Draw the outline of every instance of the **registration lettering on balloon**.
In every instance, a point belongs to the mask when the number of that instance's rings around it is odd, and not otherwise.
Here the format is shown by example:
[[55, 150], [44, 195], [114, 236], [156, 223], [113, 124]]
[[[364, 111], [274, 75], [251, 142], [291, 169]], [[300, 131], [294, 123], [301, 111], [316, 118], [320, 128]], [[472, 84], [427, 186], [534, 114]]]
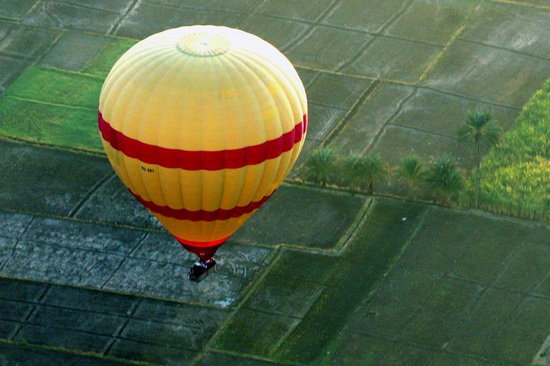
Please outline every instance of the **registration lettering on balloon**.
[[126, 52], [115, 64], [106, 79], [100, 94], [98, 124], [104, 149], [115, 172], [134, 197], [148, 209], [185, 248], [200, 257], [190, 271], [190, 279], [200, 281], [215, 265], [214, 254], [221, 245], [246, 222], [248, 218], [268, 200], [286, 177], [297, 159], [305, 140], [307, 127], [307, 101], [304, 87], [295, 69], [286, 57], [269, 43], [250, 33], [226, 27], [197, 25], [166, 30], [140, 41]]
[[145, 172], [149, 173], [153, 173], [156, 171], [152, 168], [146, 167], [142, 165], [141, 167], [140, 165], [140, 169]]

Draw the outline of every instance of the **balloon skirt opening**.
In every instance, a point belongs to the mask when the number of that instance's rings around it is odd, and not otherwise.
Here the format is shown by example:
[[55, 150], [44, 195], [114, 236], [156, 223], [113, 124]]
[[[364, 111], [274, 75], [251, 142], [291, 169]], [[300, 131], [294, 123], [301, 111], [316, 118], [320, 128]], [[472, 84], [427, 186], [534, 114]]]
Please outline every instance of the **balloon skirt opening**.
[[204, 264], [207, 261], [212, 258], [221, 245], [229, 238], [227, 237], [219, 240], [207, 242], [198, 242], [187, 240], [177, 237], [176, 238], [184, 248], [188, 251], [197, 255]]

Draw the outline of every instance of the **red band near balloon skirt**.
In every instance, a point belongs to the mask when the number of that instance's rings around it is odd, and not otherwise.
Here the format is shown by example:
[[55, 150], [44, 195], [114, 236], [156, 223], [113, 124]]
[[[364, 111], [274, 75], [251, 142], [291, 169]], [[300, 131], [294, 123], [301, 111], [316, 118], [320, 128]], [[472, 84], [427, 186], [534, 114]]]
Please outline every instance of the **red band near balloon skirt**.
[[192, 211], [184, 209], [175, 209], [168, 206], [162, 206], [150, 201], [145, 200], [141, 196], [130, 191], [141, 204], [154, 213], [159, 214], [163, 216], [180, 220], [199, 221], [208, 221], [225, 220], [242, 216], [242, 215], [250, 213], [260, 207], [271, 197], [273, 193], [264, 197], [258, 201], [252, 202], [245, 206], [238, 206], [231, 209], [220, 209], [212, 211], [202, 210]]
[[157, 165], [168, 168], [178, 168], [188, 170], [209, 170], [234, 169], [261, 163], [269, 159], [275, 158], [292, 149], [295, 144], [301, 141], [307, 129], [307, 115], [303, 115], [303, 120], [290, 131], [285, 133], [279, 137], [256, 145], [241, 148], [216, 151], [192, 151], [168, 148], [145, 143], [125, 135], [111, 126], [98, 112], [98, 126], [104, 140], [110, 143], [113, 148], [120, 151], [129, 157], [138, 159], [144, 163]]
[[183, 245], [186, 246], [202, 248], [217, 247], [218, 247], [226, 241], [227, 241], [229, 237], [224, 237], [224, 238], [212, 241], [204, 242], [200, 242], [188, 240], [177, 236], [173, 236]]
[[186, 250], [197, 255], [201, 260], [205, 261], [212, 258], [216, 252], [220, 247], [229, 237], [209, 242], [198, 242], [186, 240], [176, 236], [175, 237]]

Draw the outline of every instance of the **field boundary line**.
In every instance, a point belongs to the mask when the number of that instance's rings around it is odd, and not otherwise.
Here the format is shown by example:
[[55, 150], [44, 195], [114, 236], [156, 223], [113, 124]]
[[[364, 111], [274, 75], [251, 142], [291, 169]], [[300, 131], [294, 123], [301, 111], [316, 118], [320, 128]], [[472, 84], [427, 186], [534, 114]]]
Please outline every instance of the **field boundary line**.
[[371, 84], [352, 106], [346, 114], [342, 117], [341, 121], [334, 126], [329, 133], [323, 140], [319, 146], [325, 146], [332, 142], [345, 127], [353, 117], [357, 114], [359, 109], [367, 102], [374, 93], [377, 88], [379, 84], [379, 80], [374, 80]]
[[362, 227], [365, 222], [368, 218], [370, 212], [373, 206], [373, 202], [375, 201], [374, 197], [369, 197], [357, 213], [356, 217], [347, 230], [342, 235], [338, 241], [333, 248], [333, 251], [336, 256], [342, 256], [347, 250], [357, 235], [360, 227]]
[[550, 333], [543, 343], [541, 347], [536, 353], [532, 361], [533, 366], [534, 365], [541, 366], [550, 365]]
[[400, 114], [403, 107], [407, 102], [415, 96], [418, 90], [415, 86], [411, 93], [405, 97], [399, 102], [395, 111], [380, 127], [376, 134], [370, 143], [366, 147], [361, 153], [369, 153], [375, 146], [387, 129], [387, 126], [391, 124], [394, 119]]
[[[155, 364], [144, 361], [137, 361], [126, 359], [110, 356], [104, 356], [96, 352], [84, 351], [78, 349], [59, 346], [44, 345], [40, 344], [15, 341], [8, 339], [4, 338], [0, 338], [0, 344], [4, 344], [16, 346], [22, 346], [27, 347], [34, 350], [43, 351], [52, 351], [67, 355], [93, 358], [97, 360], [110, 361], [114, 361], [122, 363], [122, 364], [135, 365], [151, 366]], [[2, 360], [0, 357], [0, 363]]]
[[7, 98], [14, 99], [37, 104], [52, 106], [59, 107], [63, 107], [71, 109], [81, 110], [89, 112], [91, 111], [95, 112], [98, 110], [95, 108], [76, 105], [65, 104], [45, 101], [13, 95], [8, 94], [3, 97]]
[[548, 62], [550, 61], [550, 58], [547, 58], [540, 56], [535, 55], [504, 47], [478, 41], [459, 37], [457, 40], [462, 42], [469, 43], [496, 49], [521, 55], [522, 56], [526, 57], [535, 58], [543, 61]]
[[539, 4], [526, 3], [524, 2], [512, 0], [488, 0], [489, 2], [494, 3], [500, 4], [515, 5], [528, 7], [532, 7], [544, 9], [550, 9], [550, 6]]
[[[201, 360], [208, 351], [218, 351], [218, 349], [213, 346], [219, 336], [231, 322], [236, 315], [243, 307], [250, 297], [254, 294], [256, 290], [271, 271], [272, 268], [277, 264], [281, 257], [283, 249], [279, 247], [276, 247], [271, 255], [267, 258], [268, 264], [255, 280], [250, 283], [243, 291], [243, 296], [231, 312], [222, 323], [190, 363], [191, 366], [192, 366]], [[253, 357], [260, 360], [262, 358]], [[273, 360], [265, 359], [270, 361], [273, 362]]]
[[447, 51], [459, 36], [465, 29], [467, 25], [465, 21], [465, 23], [453, 33], [451, 37], [440, 51], [426, 67], [423, 72], [417, 80], [417, 84], [424, 80], [431, 70], [434, 69], [447, 52]]
[[108, 172], [105, 176], [99, 179], [82, 197], [68, 213], [68, 217], [74, 217], [80, 210], [92, 195], [105, 184], [116, 176], [116, 173], [112, 172]]
[[106, 33], [105, 31], [105, 35], [110, 36], [115, 34], [119, 29], [121, 25], [126, 19], [129, 15], [132, 12], [138, 7], [141, 2], [140, 0], [133, 0], [133, 1], [122, 15], [121, 13], [118, 19]]
[[516, 106], [495, 102], [490, 101], [481, 99], [446, 90], [433, 87], [428, 84], [422, 84], [417, 86], [418, 88], [423, 89], [431, 90], [437, 92], [451, 96], [458, 97], [476, 102], [504, 108], [512, 109], [520, 112], [522, 108]]

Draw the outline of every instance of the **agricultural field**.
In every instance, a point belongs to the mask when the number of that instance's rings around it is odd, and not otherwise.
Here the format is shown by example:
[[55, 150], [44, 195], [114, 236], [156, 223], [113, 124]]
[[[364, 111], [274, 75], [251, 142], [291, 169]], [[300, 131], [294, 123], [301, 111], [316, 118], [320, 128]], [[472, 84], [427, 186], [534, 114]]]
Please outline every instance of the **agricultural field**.
[[[550, 5], [544, 0], [339, 0], [290, 2], [279, 0], [117, 0], [113, 1], [1, 0], [0, 5], [0, 157], [0, 300], [0, 365], [123, 365], [127, 364], [198, 365], [550, 365], [550, 226], [537, 215], [494, 214], [489, 206], [518, 198], [501, 198], [478, 209], [461, 208], [451, 201], [436, 205], [423, 195], [409, 197], [399, 184], [378, 184], [374, 194], [304, 181], [307, 160], [320, 148], [328, 148], [339, 156], [376, 154], [391, 167], [412, 154], [427, 163], [446, 153], [455, 161], [462, 174], [470, 174], [466, 189], [471, 190], [471, 173], [477, 164], [472, 142], [458, 143], [457, 133], [469, 110], [489, 111], [504, 133], [503, 145], [484, 150], [482, 184], [495, 186], [504, 154], [519, 155], [518, 135], [528, 135], [548, 147], [542, 138], [548, 126], [548, 77], [550, 73]], [[305, 147], [295, 169], [272, 198], [217, 252], [218, 270], [201, 283], [188, 282], [187, 273], [194, 260], [130, 194], [114, 174], [103, 153], [97, 129], [97, 103], [103, 81], [117, 58], [142, 38], [164, 29], [191, 24], [225, 25], [255, 33], [280, 49], [296, 67], [308, 94], [309, 128]], [[544, 190], [520, 197], [544, 213]], [[548, 160], [533, 160], [532, 171], [543, 174], [538, 188], [543, 189]], [[540, 131], [526, 129], [540, 122]]]
[[[548, 137], [550, 133], [550, 80], [548, 80], [540, 91], [535, 94], [525, 106], [518, 118], [517, 125], [505, 134], [502, 143], [490, 151], [483, 161], [483, 166], [480, 173], [482, 195], [480, 199], [480, 204], [487, 209], [516, 216], [531, 217], [548, 222], [550, 213], [550, 189], [547, 184], [550, 180], [550, 147]], [[467, 204], [471, 204], [472, 192], [476, 182], [470, 182], [463, 199]]]

